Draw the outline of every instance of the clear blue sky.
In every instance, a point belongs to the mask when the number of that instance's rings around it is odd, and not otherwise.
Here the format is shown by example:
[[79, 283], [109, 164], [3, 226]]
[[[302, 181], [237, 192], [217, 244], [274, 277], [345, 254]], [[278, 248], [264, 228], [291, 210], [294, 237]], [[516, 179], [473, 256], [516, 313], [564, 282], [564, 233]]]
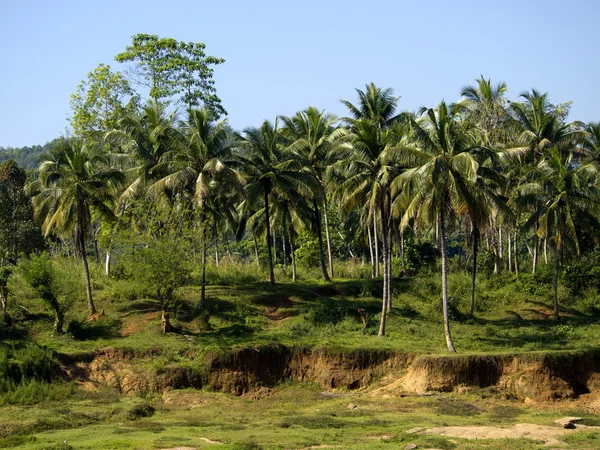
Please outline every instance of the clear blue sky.
[[114, 70], [121, 66], [112, 59], [130, 43], [132, 34], [147, 33], [184, 41], [205, 42], [207, 53], [227, 60], [215, 70], [216, 87], [234, 129], [260, 125], [263, 119], [273, 120], [277, 115], [288, 115], [312, 105], [342, 116], [345, 112], [338, 99], [356, 100], [355, 90], [372, 81], [401, 95], [400, 108], [414, 110], [422, 106], [434, 106], [443, 98], [449, 102], [458, 100], [461, 87], [472, 83], [481, 74], [495, 82], [506, 81], [511, 100], [532, 87], [549, 94], [553, 102], [573, 101], [570, 120], [600, 121], [600, 91], [599, 87], [600, 1], [590, 0], [507, 0], [501, 1], [431, 0], [426, 2], [388, 1], [241, 1], [166, 1], [0, 0], [0, 45], [2, 60], [0, 72], [0, 146], [24, 146], [44, 143], [64, 133], [69, 113], [69, 97], [81, 80], [100, 63], [109, 63]]

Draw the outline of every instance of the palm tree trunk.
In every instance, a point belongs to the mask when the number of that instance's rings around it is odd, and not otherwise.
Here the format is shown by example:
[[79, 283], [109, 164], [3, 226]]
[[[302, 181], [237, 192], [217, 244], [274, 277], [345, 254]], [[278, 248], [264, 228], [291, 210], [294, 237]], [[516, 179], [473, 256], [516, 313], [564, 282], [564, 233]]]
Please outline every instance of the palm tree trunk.
[[319, 247], [319, 253], [322, 272], [324, 277], [325, 281], [330, 282], [331, 280], [327, 271], [325, 260], [323, 245], [321, 225], [321, 221], [319, 207], [316, 199], [313, 199], [313, 204], [315, 211], [315, 218], [317, 230], [317, 234]]
[[368, 238], [369, 249], [370, 253], [371, 271], [371, 278], [375, 278], [375, 263], [374, 258], [373, 245], [371, 233], [371, 228], [369, 224], [367, 224]]
[[289, 232], [290, 252], [292, 268], [292, 277], [293, 283], [297, 281], [296, 263], [295, 254], [295, 248], [292, 229], [291, 231], [291, 228]]
[[374, 243], [375, 253], [375, 277], [379, 277], [380, 275], [379, 258], [379, 252], [377, 222], [377, 217], [375, 213], [373, 216]]
[[536, 234], [534, 237], [533, 246], [534, 246], [533, 251], [533, 253], [532, 274], [535, 275], [536, 273], [538, 263], [539, 247], [539, 239]]
[[557, 240], [554, 268], [553, 288], [554, 290], [554, 319], [557, 320], [559, 319], [559, 313], [558, 290], [558, 283], [559, 261], [562, 243], [561, 241], [561, 237], [560, 233], [557, 233], [556, 242]]
[[508, 243], [507, 247], [508, 251], [508, 270], [511, 274], [512, 272], [512, 241], [510, 232], [508, 232], [507, 235], [507, 239]]
[[473, 244], [473, 264], [471, 278], [471, 299], [469, 317], [473, 318], [474, 314], [475, 292], [476, 281], [477, 265], [477, 256], [479, 240], [479, 229], [474, 223], [472, 232], [474, 237], [472, 238]]
[[517, 275], [519, 274], [518, 257], [518, 234], [517, 230], [515, 230], [514, 235], [514, 243], [513, 241], [514, 247], [514, 256], [513, 254], [514, 260], [514, 264], [515, 274]]
[[388, 270], [388, 260], [387, 256], [388, 248], [386, 241], [386, 224], [384, 219], [382, 216], [382, 233], [384, 238], [382, 243], [383, 263], [383, 290], [382, 309], [378, 337], [383, 337], [385, 334], [385, 330], [388, 302], [388, 291], [387, 287], [388, 277], [387, 278]]
[[269, 283], [273, 286], [275, 283], [272, 251], [271, 244], [270, 215], [269, 217], [269, 195], [268, 191], [265, 191], [264, 199], [265, 203], [266, 237], [268, 254], [269, 268]]
[[284, 221], [282, 237], [282, 253], [283, 267], [286, 271], [287, 269], [287, 256], [286, 243], [285, 224], [285, 219]]
[[392, 292], [391, 288], [392, 278], [393, 247], [392, 232], [393, 221], [390, 207], [391, 203], [388, 196], [386, 194], [385, 203], [385, 211], [387, 215], [387, 221], [386, 234], [385, 238], [387, 242], [387, 256], [388, 260], [387, 269], [387, 313], [390, 314], [392, 307]]
[[83, 264], [86, 287], [86, 292], [89, 316], [96, 314], [96, 310], [95, 306], [93, 302], [90, 275], [85, 246], [85, 233], [83, 229], [83, 217], [81, 212], [78, 216], [82, 218], [78, 220], [78, 227], [77, 232], [80, 249], [80, 252]]
[[325, 228], [326, 238], [327, 247], [328, 251], [329, 269], [331, 278], [334, 278], [333, 260], [332, 251], [328, 221], [327, 202], [326, 196], [323, 201], [323, 208], [324, 208], [323, 212]]
[[5, 283], [4, 281], [0, 281], [0, 300], [2, 312], [2, 323], [7, 324], [8, 324], [9, 320], [9, 317], [7, 311], [7, 297], [8, 297], [7, 293], [8, 289], [6, 288]]
[[272, 242], [273, 258], [273, 262], [275, 268], [277, 265], [277, 255], [276, 236], [276, 231], [274, 228], [272, 231]]
[[258, 245], [256, 235], [254, 230], [253, 228], [252, 233], [254, 244], [254, 248], [256, 263], [257, 267], [260, 268], [260, 263]]
[[106, 278], [110, 278], [110, 274], [111, 254], [111, 250], [110, 248], [106, 250], [105, 259], [105, 274]]
[[449, 324], [448, 290], [447, 287], [447, 262], [446, 243], [445, 226], [443, 213], [441, 210], [438, 214], [438, 219], [440, 235], [440, 241], [442, 264], [442, 291], [443, 313], [445, 337], [448, 349], [451, 352], [456, 352], [455, 348], [452, 341]]
[[202, 237], [202, 257], [201, 290], [201, 294], [200, 301], [198, 305], [197, 309], [201, 311], [205, 303], [206, 293], [206, 275], [207, 253], [207, 228], [205, 211], [203, 210], [201, 215]]

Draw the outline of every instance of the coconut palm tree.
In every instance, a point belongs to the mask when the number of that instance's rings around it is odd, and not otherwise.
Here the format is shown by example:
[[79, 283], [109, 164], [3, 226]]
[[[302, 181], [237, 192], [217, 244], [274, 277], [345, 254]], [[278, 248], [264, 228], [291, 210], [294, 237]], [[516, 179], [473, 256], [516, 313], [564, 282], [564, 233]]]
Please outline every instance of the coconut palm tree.
[[[531, 92], [525, 92], [520, 95], [524, 102], [513, 102], [510, 106], [509, 111], [511, 117], [508, 124], [518, 136], [514, 147], [506, 151], [520, 155], [523, 162], [534, 168], [548, 150], [554, 147], [560, 152], [564, 161], [571, 156], [574, 143], [583, 141], [587, 136], [582, 123], [578, 122], [567, 123], [566, 119], [570, 109], [570, 103], [555, 105], [551, 103], [547, 93], [543, 94], [532, 88]], [[538, 262], [539, 244], [539, 237], [537, 231], [537, 223], [532, 223], [531, 227], [534, 232], [532, 272], [536, 272]], [[538, 209], [537, 205], [533, 205], [533, 210]]]
[[405, 228], [413, 218], [417, 228], [427, 225], [437, 226], [439, 230], [442, 265], [442, 300], [444, 327], [447, 346], [451, 353], [455, 350], [450, 331], [448, 312], [447, 257], [446, 247], [447, 225], [453, 216], [461, 215], [468, 211], [477, 221], [482, 221], [483, 210], [478, 203], [479, 198], [475, 189], [480, 165], [477, 153], [482, 150], [470, 124], [459, 119], [446, 104], [443, 100], [436, 109], [423, 109], [419, 120], [412, 120], [413, 135], [417, 148], [405, 147], [401, 158], [404, 164], [413, 167], [406, 170], [394, 180], [393, 190], [401, 193], [395, 204], [395, 209], [401, 208], [405, 211], [402, 217], [401, 227]]
[[269, 281], [271, 285], [275, 283], [271, 237], [270, 199], [279, 192], [294, 192], [309, 198], [319, 192], [319, 183], [311, 172], [302, 167], [300, 163], [293, 153], [285, 150], [287, 140], [283, 136], [276, 120], [274, 124], [264, 121], [260, 128], [248, 128], [244, 130], [241, 147], [238, 152], [237, 157], [243, 168], [246, 183], [245, 188], [246, 198], [241, 205], [241, 210], [246, 212], [258, 209], [258, 204], [262, 201], [265, 216], [266, 238], [269, 266]]
[[75, 239], [84, 269], [88, 309], [90, 316], [97, 312], [93, 300], [89, 269], [87, 260], [86, 241], [91, 224], [91, 208], [107, 219], [114, 217], [115, 198], [125, 179], [123, 172], [111, 161], [111, 156], [89, 149], [80, 142], [65, 140], [54, 149], [52, 154], [42, 161], [36, 173], [36, 178], [28, 187], [29, 193], [34, 194], [33, 203], [36, 216], [42, 220], [42, 228], [46, 236], [53, 230], [63, 234], [74, 233]]
[[200, 224], [202, 236], [202, 270], [201, 297], [198, 307], [201, 308], [205, 301], [207, 236], [207, 219], [217, 222], [217, 218], [232, 211], [225, 207], [225, 197], [234, 196], [240, 197], [242, 181], [241, 176], [232, 167], [235, 163], [232, 156], [232, 148], [236, 143], [226, 121], [213, 122], [211, 112], [207, 109], [189, 110], [188, 120], [180, 130], [183, 136], [173, 134], [176, 145], [167, 146], [168, 150], [161, 154], [151, 172], [164, 175], [148, 187], [148, 192], [152, 197], [162, 193], [177, 192], [184, 194], [181, 198], [193, 198], [194, 205], [200, 212]]
[[[327, 206], [327, 195], [324, 177], [326, 169], [330, 162], [329, 155], [349, 132], [346, 128], [335, 127], [336, 118], [314, 107], [310, 107], [305, 110], [297, 113], [292, 117], [280, 117], [284, 124], [283, 133], [292, 143], [288, 148], [289, 151], [296, 153], [303, 159], [306, 166], [312, 173], [319, 183], [321, 189], [313, 197], [313, 206], [315, 213], [315, 224], [319, 245], [321, 266], [325, 280], [330, 282], [330, 277], [334, 277], [333, 258], [331, 244]], [[325, 265], [321, 228], [321, 219], [319, 201], [322, 205], [328, 253], [329, 268], [330, 276], [328, 275]]]
[[586, 229], [599, 229], [600, 225], [598, 218], [598, 189], [585, 166], [576, 163], [573, 157], [564, 159], [564, 152], [553, 146], [547, 150], [543, 157], [529, 175], [529, 180], [518, 188], [518, 194], [514, 201], [520, 204], [528, 204], [535, 206], [524, 227], [534, 222], [538, 223], [537, 236], [544, 238], [553, 237], [555, 246], [554, 277], [553, 283], [554, 291], [554, 318], [559, 319], [558, 283], [559, 263], [566, 244], [571, 241], [579, 255], [579, 234]]
[[[463, 100], [454, 106], [455, 110], [463, 114], [466, 120], [470, 122], [478, 132], [477, 136], [482, 146], [492, 149], [498, 149], [504, 147], [510, 135], [507, 125], [508, 117], [504, 96], [507, 90], [506, 84], [502, 82], [493, 86], [490, 80], [482, 76], [476, 80], [477, 85], [464, 87], [461, 93]], [[491, 161], [479, 161], [480, 167], [485, 176], [480, 173], [478, 180], [480, 197], [476, 204], [488, 204], [487, 214], [479, 216], [484, 222], [478, 222], [475, 216], [468, 211], [466, 219], [469, 226], [469, 240], [472, 248], [471, 297], [469, 317], [474, 315], [478, 249], [482, 230], [488, 229], [488, 224], [492, 221], [492, 228], [495, 256], [495, 272], [501, 271], [502, 251], [502, 228], [497, 222], [503, 205], [499, 200], [497, 187], [503, 183], [499, 176], [498, 159], [494, 156]], [[490, 154], [482, 154], [486, 160]]]

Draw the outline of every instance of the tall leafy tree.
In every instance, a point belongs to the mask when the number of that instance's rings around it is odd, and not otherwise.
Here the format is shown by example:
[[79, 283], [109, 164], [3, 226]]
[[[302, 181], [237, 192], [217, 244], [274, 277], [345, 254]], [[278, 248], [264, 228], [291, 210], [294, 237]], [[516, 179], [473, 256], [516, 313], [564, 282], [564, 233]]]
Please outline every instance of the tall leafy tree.
[[215, 118], [226, 113], [217, 95], [213, 80], [214, 66], [224, 63], [224, 59], [205, 55], [205, 43], [180, 42], [172, 38], [161, 38], [157, 35], [137, 34], [132, 37], [132, 43], [122, 52], [115, 57], [116, 61], [123, 63], [129, 62], [133, 64], [130, 70], [132, 77], [140, 84], [148, 88], [150, 97], [157, 101], [169, 102], [173, 100], [189, 109], [203, 106], [210, 110]]
[[70, 104], [73, 114], [70, 120], [74, 135], [82, 138], [90, 144], [99, 145], [103, 140], [106, 133], [111, 130], [117, 128], [120, 119], [126, 115], [135, 112], [139, 106], [139, 97], [131, 87], [129, 83], [122, 73], [111, 71], [110, 65], [100, 64], [96, 69], [88, 74], [87, 79], [79, 84], [75, 93], [71, 95]]
[[93, 300], [86, 246], [91, 224], [91, 208], [95, 209], [100, 215], [108, 219], [113, 217], [115, 197], [124, 180], [124, 175], [111, 161], [110, 156], [89, 149], [80, 142], [65, 140], [49, 157], [42, 162], [36, 173], [36, 178], [28, 187], [29, 191], [34, 194], [33, 201], [36, 216], [42, 220], [42, 228], [47, 236], [53, 229], [62, 235], [73, 233], [84, 269], [88, 310], [90, 315], [96, 314], [96, 310]]

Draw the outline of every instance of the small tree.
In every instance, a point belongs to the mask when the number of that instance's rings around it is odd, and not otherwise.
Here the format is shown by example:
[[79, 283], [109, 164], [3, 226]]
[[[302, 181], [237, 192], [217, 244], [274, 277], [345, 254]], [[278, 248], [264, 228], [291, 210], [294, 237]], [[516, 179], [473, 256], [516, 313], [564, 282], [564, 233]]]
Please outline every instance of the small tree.
[[181, 243], [176, 240], [165, 237], [161, 237], [138, 249], [134, 249], [126, 258], [126, 274], [147, 285], [152, 290], [156, 292], [156, 299], [160, 302], [162, 314], [161, 321], [161, 326], [164, 333], [171, 331], [170, 314], [175, 298], [174, 293], [176, 288], [183, 286], [190, 276], [185, 263], [185, 255]]
[[18, 271], [25, 281], [33, 288], [43, 301], [53, 312], [55, 316], [55, 328], [57, 333], [63, 334], [64, 317], [65, 313], [68, 308], [68, 302], [63, 302], [59, 301], [59, 293], [60, 289], [56, 280], [55, 272], [51, 260], [45, 252], [38, 256], [31, 256], [30, 259], [23, 259], [19, 262]]

